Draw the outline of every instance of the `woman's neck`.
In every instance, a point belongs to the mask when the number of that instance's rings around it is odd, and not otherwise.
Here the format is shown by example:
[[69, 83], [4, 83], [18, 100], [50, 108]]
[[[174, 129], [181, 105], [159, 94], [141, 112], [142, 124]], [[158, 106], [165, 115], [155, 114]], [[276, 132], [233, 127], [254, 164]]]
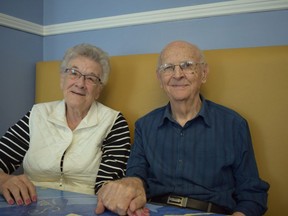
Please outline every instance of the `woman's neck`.
[[77, 128], [77, 127], [85, 116], [87, 115], [88, 111], [78, 110], [80, 109], [67, 108], [66, 111], [66, 119], [68, 127], [72, 130], [72, 131]]

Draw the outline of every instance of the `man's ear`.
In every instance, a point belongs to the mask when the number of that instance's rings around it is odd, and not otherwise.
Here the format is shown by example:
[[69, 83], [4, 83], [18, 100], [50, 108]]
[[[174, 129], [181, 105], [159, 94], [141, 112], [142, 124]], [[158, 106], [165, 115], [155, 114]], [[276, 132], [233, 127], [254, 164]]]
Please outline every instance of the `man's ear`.
[[157, 71], [156, 70], [156, 75], [160, 85], [160, 88], [163, 88], [162, 81], [160, 76], [161, 76], [159, 72]]
[[202, 81], [201, 79], [202, 83], [206, 83], [209, 72], [209, 67], [207, 63], [206, 62], [203, 66], [202, 75]]

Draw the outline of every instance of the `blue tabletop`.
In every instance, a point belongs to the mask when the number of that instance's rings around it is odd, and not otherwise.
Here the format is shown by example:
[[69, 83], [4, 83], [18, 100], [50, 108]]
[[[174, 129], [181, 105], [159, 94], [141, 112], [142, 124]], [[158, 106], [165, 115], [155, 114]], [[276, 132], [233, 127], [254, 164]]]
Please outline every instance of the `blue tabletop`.
[[[37, 188], [38, 199], [37, 203], [34, 203], [28, 206], [8, 205], [2, 196], [0, 194], [0, 215], [3, 216], [21, 216], [86, 216], [95, 216], [94, 210], [97, 202], [97, 197], [93, 195], [89, 195], [70, 192], [51, 189], [45, 188]], [[163, 215], [168, 216], [182, 215], [189, 216], [198, 215], [196, 216], [207, 215], [220, 216], [220, 214], [205, 213], [188, 209], [169, 206], [161, 206], [147, 203], [147, 206], [150, 210], [150, 215], [153, 216]], [[116, 215], [109, 211], [104, 212], [101, 216]]]

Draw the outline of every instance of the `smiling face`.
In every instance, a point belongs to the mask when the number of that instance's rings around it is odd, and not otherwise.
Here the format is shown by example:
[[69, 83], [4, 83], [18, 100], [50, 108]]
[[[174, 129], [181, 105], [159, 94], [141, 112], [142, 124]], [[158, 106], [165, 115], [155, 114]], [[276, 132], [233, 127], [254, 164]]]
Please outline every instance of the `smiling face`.
[[[87, 113], [91, 105], [95, 100], [99, 98], [101, 91], [103, 87], [100, 83], [92, 85], [85, 82], [85, 78], [82, 76], [78, 79], [74, 80], [69, 77], [68, 73], [61, 73], [61, 86], [68, 111], [71, 107], [71, 109], [81, 110]], [[102, 69], [100, 64], [86, 57], [80, 56], [72, 59], [68, 64], [69, 68], [74, 68], [81, 72], [84, 75], [94, 75], [98, 77], [102, 77]]]
[[[169, 43], [162, 52], [160, 61], [161, 65], [176, 65], [173, 73], [167, 73], [158, 69], [157, 76], [161, 86], [164, 90], [169, 98], [171, 102], [189, 101], [199, 97], [201, 85], [206, 82], [207, 77], [208, 73], [208, 67], [206, 63], [202, 64], [203, 60], [199, 49], [193, 45], [186, 42], [180, 41]], [[192, 62], [197, 63], [194, 69], [190, 71], [186, 70], [182, 70], [178, 65], [184, 62]]]

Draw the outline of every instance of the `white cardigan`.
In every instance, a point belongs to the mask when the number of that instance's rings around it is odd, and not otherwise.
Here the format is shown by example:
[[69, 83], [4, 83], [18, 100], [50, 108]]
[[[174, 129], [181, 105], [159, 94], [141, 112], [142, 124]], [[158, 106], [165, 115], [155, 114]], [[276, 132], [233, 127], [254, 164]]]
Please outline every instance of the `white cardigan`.
[[[27, 174], [31, 180], [35, 185], [64, 190], [79, 192], [83, 193], [94, 194], [94, 189], [95, 181], [100, 163], [102, 154], [101, 147], [103, 140], [110, 131], [116, 119], [119, 112], [111, 109], [98, 102], [93, 103], [88, 113], [75, 130], [71, 131], [67, 124], [65, 113], [65, 101], [56, 101], [52, 102], [39, 104], [34, 105], [32, 109], [29, 123], [30, 137], [30, 143], [29, 148], [23, 162], [25, 174]], [[63, 173], [60, 169], [61, 158], [66, 150], [63, 162]]]

